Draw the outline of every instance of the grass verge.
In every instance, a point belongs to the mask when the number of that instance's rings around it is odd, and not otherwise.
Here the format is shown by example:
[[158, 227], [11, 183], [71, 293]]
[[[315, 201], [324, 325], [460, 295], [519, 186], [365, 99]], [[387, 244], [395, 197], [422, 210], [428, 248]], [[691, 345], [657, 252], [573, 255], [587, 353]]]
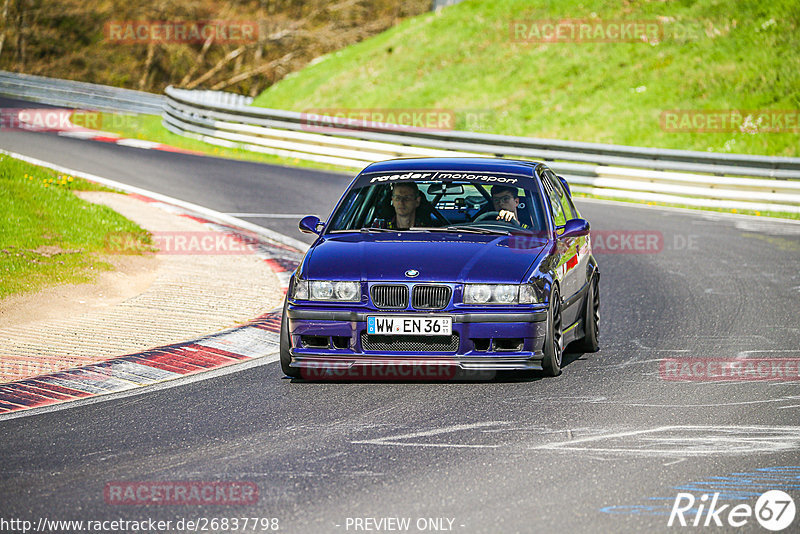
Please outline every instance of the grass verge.
[[104, 260], [107, 235], [122, 231], [137, 238], [146, 250], [152, 239], [148, 232], [107, 207], [89, 203], [77, 197], [72, 191], [112, 191], [82, 179], [32, 165], [0, 154], [0, 210], [3, 214], [0, 224], [0, 299], [13, 295], [32, 292], [44, 287], [56, 284], [90, 282], [98, 271], [111, 270], [112, 266]]
[[[514, 0], [468, 0], [440, 11], [416, 16], [376, 36], [319, 59], [267, 89], [253, 103], [258, 106], [299, 111], [367, 112], [413, 110], [449, 113], [455, 116], [454, 128], [492, 133], [638, 146], [780, 156], [800, 156], [797, 122], [800, 108], [800, 4], [795, 0], [733, 0], [721, 3], [717, 0], [656, 1]], [[732, 129], [718, 123], [695, 122], [693, 114], [727, 110], [788, 112], [780, 132], [767, 131], [757, 117]], [[580, 20], [588, 24], [593, 39], [572, 37], [567, 30], [553, 43], [536, 36], [546, 37], [546, 24]], [[620, 22], [657, 24], [658, 34], [643, 32], [625, 42], [613, 30]], [[673, 125], [669, 111], [686, 110]]]

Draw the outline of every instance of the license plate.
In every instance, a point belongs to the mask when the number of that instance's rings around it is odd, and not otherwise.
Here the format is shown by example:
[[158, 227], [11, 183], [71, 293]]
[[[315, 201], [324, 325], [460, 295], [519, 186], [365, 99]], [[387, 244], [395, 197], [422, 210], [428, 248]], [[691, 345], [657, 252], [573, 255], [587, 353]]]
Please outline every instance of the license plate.
[[367, 316], [367, 334], [402, 335], [447, 336], [452, 335], [452, 317], [448, 316], [432, 316], [422, 317], [404, 316]]

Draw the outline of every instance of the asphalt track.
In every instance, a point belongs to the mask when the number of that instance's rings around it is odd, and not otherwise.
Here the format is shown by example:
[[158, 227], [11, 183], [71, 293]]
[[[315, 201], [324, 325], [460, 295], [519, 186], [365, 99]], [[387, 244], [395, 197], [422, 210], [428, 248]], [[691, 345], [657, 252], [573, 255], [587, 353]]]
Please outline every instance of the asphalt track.
[[[546, 379], [503, 376], [493, 381], [458, 383], [436, 382], [313, 383], [284, 379], [276, 362], [176, 387], [0, 422], [0, 519], [165, 520], [247, 517], [279, 518], [280, 532], [357, 532], [355, 518], [411, 518], [409, 532], [419, 531], [420, 519], [447, 518], [442, 525], [456, 532], [615, 532], [668, 531], [668, 516], [678, 492], [720, 494], [719, 503], [755, 505], [756, 496], [769, 489], [784, 489], [800, 504], [800, 381], [795, 380], [665, 381], [663, 359], [777, 359], [781, 365], [800, 357], [800, 225], [759, 220], [578, 201], [594, 230], [661, 232], [660, 248], [642, 253], [598, 253], [601, 274], [601, 351], [595, 354], [568, 354], [562, 376]], [[274, 215], [315, 213], [325, 218], [350, 177], [337, 174], [138, 149], [32, 133], [0, 132], [0, 147], [186, 200], [224, 212], [270, 215], [249, 220], [308, 242], [296, 229], [296, 219]], [[104, 487], [118, 481], [176, 481], [251, 481], [258, 485], [258, 501], [250, 505], [160, 506], [114, 505], [104, 501]], [[744, 528], [724, 530], [757, 531], [759, 524], [752, 517]]]

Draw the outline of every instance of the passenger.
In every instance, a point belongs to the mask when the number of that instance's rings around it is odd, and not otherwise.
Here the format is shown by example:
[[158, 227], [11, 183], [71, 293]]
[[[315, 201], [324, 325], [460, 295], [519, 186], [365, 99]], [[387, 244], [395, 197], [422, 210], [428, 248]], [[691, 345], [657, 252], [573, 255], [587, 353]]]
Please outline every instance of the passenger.
[[422, 200], [422, 196], [415, 182], [409, 183], [399, 183], [394, 185], [392, 191], [392, 205], [395, 211], [395, 216], [389, 223], [389, 228], [394, 229], [407, 229], [411, 227], [417, 227], [430, 226], [430, 221], [418, 211]]

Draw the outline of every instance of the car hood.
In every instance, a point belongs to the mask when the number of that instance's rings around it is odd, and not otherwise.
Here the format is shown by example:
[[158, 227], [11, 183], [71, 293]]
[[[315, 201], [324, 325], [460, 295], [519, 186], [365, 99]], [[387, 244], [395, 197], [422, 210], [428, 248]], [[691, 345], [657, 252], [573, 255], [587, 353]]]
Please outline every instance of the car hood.
[[[311, 279], [386, 281], [497, 282], [520, 283], [548, 243], [545, 239], [523, 235], [493, 235], [404, 232], [400, 233], [345, 234], [326, 236], [318, 241], [307, 253], [302, 269], [304, 278]], [[410, 270], [416, 270], [420, 274], [412, 279], [404, 274]]]

